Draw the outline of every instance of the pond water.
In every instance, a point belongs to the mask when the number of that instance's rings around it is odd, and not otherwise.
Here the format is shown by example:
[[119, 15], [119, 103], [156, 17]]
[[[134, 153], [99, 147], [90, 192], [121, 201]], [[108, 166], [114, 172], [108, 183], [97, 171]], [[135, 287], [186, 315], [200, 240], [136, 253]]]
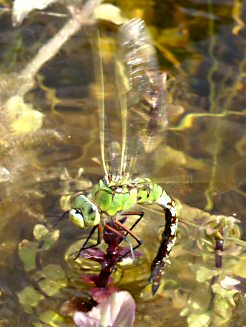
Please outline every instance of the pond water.
[[[245, 301], [239, 292], [224, 290], [217, 291], [214, 279], [214, 250], [205, 233], [208, 220], [228, 215], [228, 241], [219, 278], [240, 276], [245, 278], [245, 244], [237, 241], [239, 230], [233, 219], [237, 219], [243, 236], [245, 232], [246, 161], [245, 110], [245, 88], [246, 46], [245, 29], [241, 25], [246, 13], [246, 3], [242, 1], [199, 0], [183, 1], [134, 1], [117, 1], [124, 15], [144, 19], [153, 38], [162, 71], [168, 73], [168, 86], [167, 103], [169, 122], [166, 137], [160, 140], [159, 145], [147, 158], [144, 153], [139, 161], [139, 171], [161, 184], [180, 204], [180, 227], [178, 241], [163, 281], [162, 290], [154, 299], [142, 292], [142, 285], [147, 283], [149, 266], [157, 246], [160, 228], [163, 224], [163, 216], [152, 212], [147, 212], [137, 231], [144, 241], [142, 261], [125, 269], [121, 267], [113, 274], [118, 287], [130, 291], [137, 303], [136, 326], [245, 326], [246, 320], [244, 309]], [[89, 232], [80, 230], [67, 220], [59, 221], [59, 217], [69, 208], [71, 196], [80, 191], [87, 193], [103, 175], [100, 152], [98, 110], [95, 95], [95, 83], [90, 34], [86, 28], [82, 29], [65, 44], [55, 57], [45, 64], [35, 77], [35, 86], [25, 95], [25, 102], [34, 107], [28, 109], [19, 98], [16, 105], [26, 118], [17, 123], [21, 113], [10, 115], [7, 111], [7, 99], [12, 89], [19, 93], [13, 78], [7, 89], [9, 77], [19, 72], [33, 59], [37, 52], [67, 21], [67, 17], [55, 17], [34, 12], [21, 27], [13, 28], [11, 24], [11, 12], [3, 11], [0, 17], [1, 112], [0, 131], [1, 135], [0, 196], [1, 203], [0, 238], [0, 326], [73, 326], [71, 318], [54, 317], [54, 313], [58, 313], [63, 303], [72, 297], [87, 294], [88, 286], [79, 279], [82, 272], [98, 268], [85, 263], [77, 264], [65, 256], [69, 248], [79, 246]], [[50, 12], [65, 12], [59, 5], [50, 8]], [[29, 111], [34, 109], [43, 113], [42, 117]]]

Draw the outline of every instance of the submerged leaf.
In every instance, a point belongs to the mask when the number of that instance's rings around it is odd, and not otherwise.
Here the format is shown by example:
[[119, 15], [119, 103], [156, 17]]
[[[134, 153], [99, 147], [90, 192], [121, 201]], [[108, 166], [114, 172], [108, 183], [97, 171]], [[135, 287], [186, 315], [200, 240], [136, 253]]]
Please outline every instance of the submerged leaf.
[[[215, 315], [217, 321], [228, 321], [230, 318], [231, 311], [230, 308], [230, 303], [227, 298], [220, 296], [222, 295], [217, 295], [214, 301], [214, 304], [213, 315]], [[217, 316], [219, 317], [216, 317]]]
[[38, 280], [42, 278], [38, 283], [39, 286], [42, 291], [49, 296], [53, 296], [59, 292], [61, 288], [64, 288], [67, 284], [67, 280], [65, 274], [65, 273], [61, 267], [61, 266], [54, 264], [49, 264], [43, 268], [41, 272], [37, 272], [36, 276]]
[[43, 123], [43, 119], [44, 115], [40, 111], [34, 110], [33, 106], [24, 102], [23, 98], [20, 96], [13, 96], [7, 101], [6, 106], [6, 110], [8, 114], [11, 121], [11, 127], [14, 133], [23, 134], [37, 131], [41, 127]]
[[22, 262], [24, 266], [24, 268], [27, 272], [32, 270], [36, 268], [36, 253], [37, 255], [39, 245], [35, 242], [31, 242], [27, 240], [23, 240], [20, 244], [19, 242], [18, 253], [19, 257]]
[[209, 313], [205, 313], [201, 314], [192, 314], [188, 317], [187, 322], [188, 320], [188, 326], [191, 327], [206, 327], [210, 326], [211, 321], [211, 317]]
[[246, 268], [245, 270], [246, 264], [246, 254], [242, 254], [238, 259], [237, 263], [232, 267], [232, 270], [234, 274], [243, 277], [241, 278], [246, 278]]
[[45, 237], [44, 236], [48, 234], [48, 230], [45, 226], [41, 224], [37, 224], [37, 226], [36, 224], [33, 230], [33, 234], [36, 240], [40, 241], [41, 240]]
[[47, 311], [42, 312], [39, 314], [39, 318], [44, 324], [45, 322], [45, 326], [50, 326], [57, 327], [61, 326], [61, 324], [64, 320], [64, 318], [56, 312], [51, 310], [47, 310]]
[[216, 273], [216, 271], [214, 271], [203, 266], [202, 266], [197, 270], [196, 275], [196, 280], [201, 283], [202, 283], [208, 280], [212, 280], [211, 279]]
[[34, 287], [28, 286], [20, 292], [18, 293], [17, 294], [20, 304], [25, 308], [27, 312], [30, 312], [30, 308], [32, 307], [36, 307], [40, 301], [44, 299], [44, 296], [33, 288]]
[[40, 242], [41, 241], [43, 242], [42, 247], [43, 250], [49, 250], [52, 246], [58, 239], [60, 235], [60, 234], [59, 230], [54, 230], [50, 232], [45, 226], [41, 224], [38, 224], [34, 227], [33, 234], [36, 240]]
[[238, 293], [237, 291], [232, 289], [233, 290], [227, 290], [221, 287], [221, 285], [217, 283], [215, 283], [212, 287], [213, 292], [219, 295], [220, 295], [220, 297], [224, 299], [228, 302], [229, 302], [233, 305], [235, 305], [234, 296], [237, 292]]
[[[187, 302], [187, 304], [182, 310], [180, 313], [181, 316], [185, 316], [189, 317], [187, 319], [193, 315], [196, 314], [200, 316], [201, 315], [209, 309], [211, 301], [211, 297], [210, 284], [207, 282], [202, 282], [204, 283], [200, 283], [195, 287], [194, 287], [191, 293]], [[191, 325], [194, 326], [196, 325]]]

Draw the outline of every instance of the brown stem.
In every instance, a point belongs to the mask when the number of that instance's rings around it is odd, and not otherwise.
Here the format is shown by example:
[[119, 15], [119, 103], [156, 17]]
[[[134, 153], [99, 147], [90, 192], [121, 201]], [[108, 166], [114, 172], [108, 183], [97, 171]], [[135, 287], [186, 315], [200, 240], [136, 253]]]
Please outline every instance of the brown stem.
[[84, 5], [82, 9], [73, 10], [73, 15], [63, 27], [57, 33], [54, 37], [47, 42], [44, 46], [40, 48], [37, 54], [25, 68], [20, 72], [19, 77], [22, 79], [26, 80], [26, 83], [23, 83], [18, 91], [19, 95], [23, 95], [26, 93], [32, 88], [33, 84], [33, 79], [42, 66], [57, 54], [61, 48], [73, 35], [79, 31], [82, 25], [88, 23], [92, 23], [93, 21], [91, 17], [95, 9], [103, 0], [90, 0]]

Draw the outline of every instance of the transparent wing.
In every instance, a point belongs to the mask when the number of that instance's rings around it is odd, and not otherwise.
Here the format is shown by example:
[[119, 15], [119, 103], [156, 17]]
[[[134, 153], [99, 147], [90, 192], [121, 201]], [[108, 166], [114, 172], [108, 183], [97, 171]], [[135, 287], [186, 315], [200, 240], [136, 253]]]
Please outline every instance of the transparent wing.
[[167, 124], [167, 116], [165, 104], [165, 75], [160, 74], [155, 50], [152, 44], [151, 38], [142, 20], [133, 19], [126, 24], [122, 25], [118, 33], [118, 47], [117, 60], [119, 68], [118, 70], [121, 75], [124, 82], [120, 89], [123, 90], [125, 84], [125, 95], [124, 104], [128, 109], [121, 115], [124, 117], [126, 129], [124, 134], [126, 138], [124, 157], [124, 162], [123, 173], [126, 174], [133, 171], [137, 155], [141, 152], [151, 152], [155, 147], [159, 140], [160, 134], [164, 129]]
[[158, 67], [155, 50], [151, 43], [151, 39], [142, 20], [132, 20], [121, 26], [117, 32], [113, 31], [98, 35], [95, 52], [95, 65], [97, 86], [99, 87], [98, 94], [99, 119], [100, 123], [100, 138], [102, 158], [105, 174], [109, 181], [128, 177], [133, 170], [136, 158], [139, 152], [150, 152], [158, 141], [159, 130], [164, 130], [167, 123], [165, 103], [165, 80], [158, 70]]

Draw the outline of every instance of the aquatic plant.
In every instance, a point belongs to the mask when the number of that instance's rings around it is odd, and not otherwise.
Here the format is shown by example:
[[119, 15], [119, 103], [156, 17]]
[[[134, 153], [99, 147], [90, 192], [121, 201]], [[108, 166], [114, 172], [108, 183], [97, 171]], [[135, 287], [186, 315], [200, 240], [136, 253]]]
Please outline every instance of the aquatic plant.
[[112, 295], [106, 300], [99, 304], [86, 314], [81, 312], [76, 312], [73, 317], [75, 323], [77, 327], [115, 327], [119, 326], [124, 327], [133, 326], [135, 314], [135, 310], [136, 306], [134, 300], [128, 292], [117, 292]]
[[[149, 1], [130, 1], [125, 0], [121, 5], [124, 13], [128, 12], [129, 17], [145, 17], [155, 41], [163, 67], [169, 71], [168, 100], [170, 128], [167, 147], [160, 143], [160, 150], [164, 160], [155, 159], [157, 179], [165, 182], [167, 177], [169, 193], [182, 200], [179, 213], [181, 220], [177, 245], [174, 251], [172, 264], [168, 269], [162, 283], [160, 294], [146, 303], [140, 280], [146, 279], [151, 255], [155, 249], [153, 240], [158, 238], [144, 222], [138, 231], [144, 240], [139, 265], [133, 264], [132, 255], [130, 268], [123, 272], [119, 262], [109, 278], [102, 278], [104, 296], [108, 286], [131, 290], [138, 304], [135, 324], [162, 325], [164, 318], [168, 325], [191, 326], [230, 326], [234, 323], [240, 326], [245, 325], [245, 244], [241, 238], [239, 227], [244, 218], [245, 178], [245, 131], [243, 127], [244, 120], [245, 88], [244, 75], [245, 59], [242, 14], [245, 6], [242, 1], [233, 1], [225, 5], [213, 5], [213, 1], [203, 2], [189, 2], [189, 6], [181, 2]], [[33, 71], [38, 86], [23, 99], [33, 87], [33, 82], [25, 76], [20, 80], [16, 74], [1, 77], [1, 123], [1, 152], [4, 165], [0, 171], [1, 183], [1, 257], [0, 322], [3, 326], [26, 325], [31, 324], [38, 327], [72, 325], [71, 311], [66, 313], [59, 312], [59, 307], [71, 298], [77, 303], [72, 306], [78, 310], [84, 305], [89, 311], [98, 304], [91, 300], [90, 290], [96, 287], [94, 281], [86, 279], [87, 274], [98, 276], [102, 266], [96, 267], [85, 265], [83, 260], [93, 263], [93, 258], [101, 257], [103, 261], [108, 248], [99, 248], [82, 256], [75, 263], [71, 258], [64, 263], [63, 254], [68, 246], [83, 235], [72, 231], [72, 227], [66, 222], [61, 228], [62, 237], [58, 240], [56, 235], [50, 248], [45, 237], [53, 239], [52, 227], [61, 211], [54, 205], [60, 201], [62, 210], [69, 210], [71, 194], [85, 189], [87, 193], [100, 174], [97, 143], [93, 138], [97, 131], [95, 120], [91, 114], [94, 104], [90, 106], [83, 100], [77, 103], [86, 110], [78, 113], [78, 107], [71, 109], [71, 101], [67, 101], [61, 111], [57, 110], [58, 104], [62, 104], [59, 87], [46, 79], [50, 72], [43, 70], [44, 79], [36, 74], [61, 48], [57, 47], [51, 57], [40, 50], [39, 62]], [[52, 115], [35, 101], [41, 91], [52, 110]], [[47, 230], [39, 239], [29, 233], [37, 223], [44, 223], [46, 227], [36, 227], [36, 230]], [[81, 187], [81, 175], [76, 178], [76, 173], [81, 164], [84, 168], [83, 176], [89, 177]], [[149, 212], [148, 217], [161, 227], [163, 221], [158, 219], [158, 214]], [[211, 221], [224, 220], [223, 228], [219, 234]], [[73, 54], [71, 48], [78, 41], [72, 41], [64, 52], [69, 53], [69, 64]], [[53, 151], [54, 157], [39, 157], [42, 148], [46, 153]], [[23, 266], [15, 258], [16, 245], [21, 240], [18, 252]], [[62, 144], [63, 154], [57, 155], [55, 144]], [[59, 177], [64, 169], [65, 164], [71, 176]], [[63, 131], [55, 132], [53, 138], [54, 127], [66, 125]], [[84, 139], [83, 129], [89, 134], [87, 126], [91, 126], [90, 137]], [[4, 113], [7, 107], [14, 108], [12, 116]], [[41, 183], [40, 188], [30, 182], [31, 177]], [[38, 119], [27, 126], [24, 122], [33, 117]], [[74, 122], [79, 117], [80, 126], [76, 131]], [[36, 11], [32, 17], [32, 23], [40, 12]], [[30, 53], [23, 53], [32, 62]], [[29, 131], [25, 134], [19, 133], [23, 125], [23, 131]], [[206, 208], [209, 213], [194, 207]], [[221, 235], [225, 237], [225, 242], [220, 242]], [[157, 12], [163, 13], [163, 17], [158, 17]], [[67, 147], [67, 135], [71, 136]], [[90, 84], [91, 97], [94, 89]], [[122, 21], [121, 12], [117, 20]], [[50, 19], [48, 25], [54, 29]], [[15, 114], [18, 106], [20, 115]], [[78, 57], [82, 56], [80, 47]], [[144, 266], [142, 260], [149, 262]], [[17, 50], [21, 43], [18, 39]], [[15, 127], [18, 133], [13, 133]]]

